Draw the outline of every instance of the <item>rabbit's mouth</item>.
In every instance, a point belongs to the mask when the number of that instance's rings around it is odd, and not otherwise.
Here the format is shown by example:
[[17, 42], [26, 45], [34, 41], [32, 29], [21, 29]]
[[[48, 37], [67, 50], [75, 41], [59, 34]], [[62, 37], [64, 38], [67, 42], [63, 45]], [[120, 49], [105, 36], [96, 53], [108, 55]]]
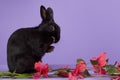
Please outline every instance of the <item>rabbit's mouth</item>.
[[52, 36], [53, 42], [54, 44], [55, 42], [56, 41], [54, 36]]

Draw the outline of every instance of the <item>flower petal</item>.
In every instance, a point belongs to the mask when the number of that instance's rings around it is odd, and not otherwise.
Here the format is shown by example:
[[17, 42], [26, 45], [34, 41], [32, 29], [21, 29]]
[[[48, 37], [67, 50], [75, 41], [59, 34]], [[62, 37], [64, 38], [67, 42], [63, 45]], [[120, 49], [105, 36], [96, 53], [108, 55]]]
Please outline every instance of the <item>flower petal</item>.
[[72, 75], [72, 73], [69, 73], [69, 78], [68, 76], [69, 80], [78, 80], [76, 76]]
[[34, 67], [37, 72], [41, 72], [42, 70], [42, 63], [39, 61], [40, 62], [36, 62], [34, 66]]
[[36, 73], [32, 75], [32, 78], [37, 79], [41, 77], [41, 74], [40, 73]]
[[101, 67], [105, 66], [107, 63], [106, 58], [106, 54], [107, 53], [103, 52], [98, 56], [97, 61], [98, 59], [98, 65]]

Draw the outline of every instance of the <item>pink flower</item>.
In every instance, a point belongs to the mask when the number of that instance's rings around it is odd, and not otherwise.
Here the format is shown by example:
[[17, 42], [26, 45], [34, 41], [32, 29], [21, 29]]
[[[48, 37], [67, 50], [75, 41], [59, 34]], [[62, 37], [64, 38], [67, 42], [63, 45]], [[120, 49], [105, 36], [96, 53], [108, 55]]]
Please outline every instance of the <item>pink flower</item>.
[[86, 65], [84, 61], [81, 61], [76, 64], [76, 68], [72, 71], [72, 75], [75, 76], [79, 76], [80, 78], [84, 78], [84, 77], [81, 73], [85, 71], [86, 69]]
[[77, 76], [80, 74], [79, 70], [80, 69], [76, 68], [72, 71], [72, 75]]
[[42, 75], [46, 76], [47, 78], [48, 76], [49, 69], [48, 64], [45, 64], [43, 67], [42, 71]]
[[39, 62], [36, 62], [34, 66], [35, 70], [38, 72], [34, 74], [33, 73], [33, 78], [37, 78], [43, 76], [48, 77], [48, 75], [49, 69], [48, 64], [44, 64], [46, 65], [42, 64], [39, 60]]
[[104, 52], [100, 53], [100, 54], [97, 58], [95, 57], [91, 59], [91, 62], [93, 66], [94, 70], [95, 73], [106, 74], [106, 72], [103, 68], [107, 63], [106, 57], [106, 53]]
[[97, 59], [98, 63], [99, 66], [102, 67], [106, 65], [107, 64], [106, 57], [106, 53], [104, 52], [102, 52], [98, 57]]
[[120, 76], [119, 76], [115, 78], [110, 79], [113, 80], [120, 80]]
[[42, 63], [39, 61], [40, 62], [36, 62], [34, 66], [34, 67], [37, 72], [41, 72], [42, 70]]
[[76, 76], [72, 75], [72, 73], [69, 73], [69, 78], [68, 76], [69, 80], [78, 80]]
[[32, 78], [37, 79], [41, 77], [41, 74], [40, 73], [36, 73], [32, 75]]
[[79, 72], [84, 72], [86, 69], [86, 63], [85, 65], [84, 61], [81, 61], [77, 63], [76, 68], [78, 68]]
[[120, 73], [120, 62], [118, 62], [117, 68]]
[[97, 65], [93, 65], [94, 72], [97, 73], [100, 71], [99, 66]]
[[101, 67], [97, 65], [93, 65], [94, 71], [95, 73], [106, 74], [106, 72], [103, 67]]

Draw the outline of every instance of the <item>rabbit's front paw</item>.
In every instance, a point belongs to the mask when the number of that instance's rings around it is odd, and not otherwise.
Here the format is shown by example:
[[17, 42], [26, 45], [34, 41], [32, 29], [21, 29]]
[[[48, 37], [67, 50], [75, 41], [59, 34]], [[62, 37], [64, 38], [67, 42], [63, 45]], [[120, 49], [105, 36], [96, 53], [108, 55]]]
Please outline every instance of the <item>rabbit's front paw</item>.
[[46, 52], [49, 53], [47, 52], [52, 52], [54, 50], [54, 46], [49, 46]]

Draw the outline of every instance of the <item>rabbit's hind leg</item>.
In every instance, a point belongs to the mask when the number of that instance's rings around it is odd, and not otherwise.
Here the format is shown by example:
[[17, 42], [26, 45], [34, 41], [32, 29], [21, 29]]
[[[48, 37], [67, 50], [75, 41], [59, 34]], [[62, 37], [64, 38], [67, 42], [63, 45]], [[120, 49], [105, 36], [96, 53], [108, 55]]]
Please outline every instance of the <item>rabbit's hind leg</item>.
[[34, 66], [35, 62], [35, 60], [30, 56], [26, 55], [26, 56], [19, 57], [17, 60], [15, 68], [16, 68], [15, 71], [16, 69], [16, 73], [30, 73], [35, 72]]

